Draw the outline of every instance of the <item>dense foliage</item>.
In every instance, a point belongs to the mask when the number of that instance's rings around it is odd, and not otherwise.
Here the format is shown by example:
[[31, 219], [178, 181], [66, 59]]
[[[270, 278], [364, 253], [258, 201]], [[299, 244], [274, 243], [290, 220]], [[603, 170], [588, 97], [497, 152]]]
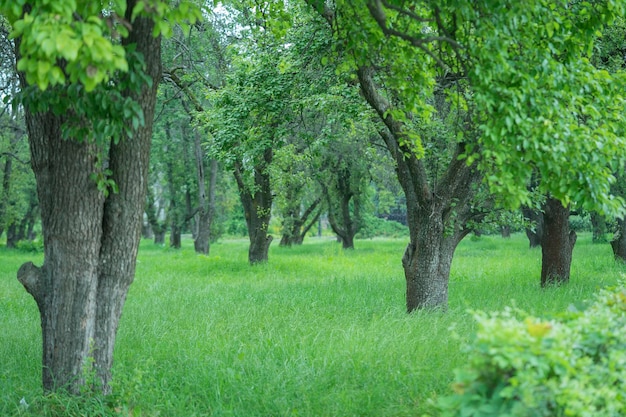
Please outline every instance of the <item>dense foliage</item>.
[[476, 312], [475, 317], [479, 325], [475, 341], [469, 352], [469, 365], [457, 371], [453, 388], [457, 394], [442, 401], [445, 416], [494, 416], [617, 416], [626, 414], [626, 400], [624, 391], [626, 355], [626, 289], [620, 288], [602, 291], [589, 306], [577, 307], [572, 305], [566, 313], [549, 320], [543, 319], [509, 308], [500, 313], [490, 314]]

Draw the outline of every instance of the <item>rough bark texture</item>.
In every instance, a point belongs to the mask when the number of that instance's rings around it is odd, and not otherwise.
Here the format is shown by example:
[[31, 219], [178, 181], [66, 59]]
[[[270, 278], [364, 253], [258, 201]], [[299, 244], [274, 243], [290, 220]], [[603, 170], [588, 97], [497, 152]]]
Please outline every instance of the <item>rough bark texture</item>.
[[548, 196], [544, 206], [544, 223], [542, 243], [542, 260], [541, 283], [542, 287], [555, 284], [563, 284], [569, 282], [573, 248], [576, 242], [577, 236], [575, 232], [569, 228], [569, 207], [564, 207], [560, 201]]
[[[26, 108], [26, 117], [31, 153], [41, 211], [44, 242], [44, 264], [39, 268], [28, 262], [18, 270], [18, 278], [37, 303], [40, 312], [43, 337], [43, 387], [47, 391], [65, 388], [76, 394], [83, 384], [83, 368], [91, 357], [103, 391], [108, 392], [114, 344], [119, 320], [128, 289], [133, 280], [146, 190], [152, 121], [157, 85], [160, 74], [160, 39], [151, 37], [153, 23], [140, 17], [134, 21], [131, 35], [123, 44], [136, 43], [138, 52], [143, 53], [148, 73], [154, 81], [151, 87], [145, 86], [140, 93], [126, 93], [141, 104], [145, 118], [145, 127], [138, 128], [132, 139], [124, 138], [117, 144], [111, 144], [107, 160], [120, 193], [111, 193], [106, 200], [89, 175], [98, 170], [96, 159], [97, 151], [88, 141], [62, 140], [61, 128], [66, 116], [56, 116], [51, 113], [35, 113]], [[128, 14], [133, 10], [136, 1], [128, 0], [127, 5]]]
[[472, 213], [470, 204], [475, 188], [471, 185], [481, 180], [478, 172], [457, 157], [464, 152], [464, 145], [460, 142], [447, 168], [433, 187], [429, 182], [423, 160], [417, 159], [413, 153], [403, 145], [403, 126], [388, 112], [390, 105], [378, 92], [373, 79], [374, 73], [371, 68], [363, 67], [357, 70], [362, 92], [369, 104], [379, 115], [387, 127], [379, 132], [397, 165], [397, 175], [406, 197], [407, 211], [407, 221], [410, 233], [410, 240], [402, 260], [406, 281], [406, 304], [408, 312], [423, 308], [447, 308], [449, 275], [454, 252], [458, 244], [470, 231], [465, 226], [468, 220], [479, 220], [480, 214]]
[[617, 229], [611, 242], [610, 241], [611, 245], [615, 259], [621, 261], [626, 262], [626, 222], [622, 219], [618, 219], [617, 224]]
[[273, 239], [272, 235], [268, 235], [268, 229], [271, 216], [272, 196], [269, 173], [267, 169], [273, 158], [273, 152], [270, 147], [264, 151], [262, 161], [255, 166], [254, 171], [254, 189], [251, 191], [245, 182], [240, 164], [236, 163], [234, 173], [238, 186], [240, 198], [243, 205], [250, 243], [249, 252], [248, 256], [250, 264], [254, 264], [267, 262], [269, 247]]

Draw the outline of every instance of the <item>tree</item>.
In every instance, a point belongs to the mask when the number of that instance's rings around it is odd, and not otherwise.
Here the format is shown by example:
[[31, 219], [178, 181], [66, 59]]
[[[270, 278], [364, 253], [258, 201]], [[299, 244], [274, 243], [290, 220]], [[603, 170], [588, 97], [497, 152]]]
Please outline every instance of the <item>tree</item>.
[[18, 270], [18, 278], [37, 303], [40, 312], [43, 337], [43, 386], [46, 391], [64, 389], [76, 394], [85, 383], [85, 369], [94, 372], [100, 384], [92, 389], [109, 392], [115, 336], [128, 289], [133, 280], [147, 183], [152, 124], [157, 85], [161, 74], [159, 33], [171, 30], [168, 22], [179, 21], [189, 10], [188, 6], [172, 9], [159, 1], [153, 9], [141, 0], [115, 1], [104, 11], [98, 3], [87, 2], [39, 1], [0, 1], [0, 10], [11, 22], [15, 39], [32, 163], [35, 175], [41, 212], [44, 243], [44, 261], [41, 268], [27, 262]]
[[[308, 0], [328, 20], [336, 34], [338, 51], [354, 58], [350, 66], [357, 71], [363, 94], [385, 125], [381, 133], [398, 166], [398, 176], [406, 195], [411, 239], [403, 260], [407, 285], [407, 309], [446, 306], [450, 263], [457, 244], [469, 231], [467, 225], [476, 215], [471, 202], [481, 177], [512, 208], [531, 201], [526, 185], [535, 171], [543, 178], [538, 188], [566, 205], [573, 201], [608, 212], [623, 211], [623, 201], [610, 194], [611, 168], [623, 156], [622, 79], [592, 67], [588, 58], [597, 31], [623, 12], [623, 3], [615, 1], [579, 2], [557, 6], [548, 1], [475, 3], [470, 1], [414, 2], [409, 5], [397, 1], [365, 0], [358, 3], [337, 1], [331, 9], [325, 1]], [[428, 125], [434, 110], [439, 121], [448, 121], [447, 140], [435, 143], [447, 143], [450, 157], [439, 169], [440, 177], [429, 175], [423, 156], [431, 157], [418, 125]], [[437, 91], [451, 111], [438, 105]]]
[[0, 176], [2, 186], [0, 192], [0, 236], [6, 231], [7, 241], [7, 247], [15, 247], [20, 240], [34, 238], [34, 226], [39, 219], [34, 176], [30, 167], [24, 114], [20, 106], [12, 106], [7, 100], [19, 94], [19, 80], [15, 65], [15, 55], [14, 46], [9, 36], [8, 24], [0, 16], [0, 94], [5, 97], [4, 104], [0, 109]]

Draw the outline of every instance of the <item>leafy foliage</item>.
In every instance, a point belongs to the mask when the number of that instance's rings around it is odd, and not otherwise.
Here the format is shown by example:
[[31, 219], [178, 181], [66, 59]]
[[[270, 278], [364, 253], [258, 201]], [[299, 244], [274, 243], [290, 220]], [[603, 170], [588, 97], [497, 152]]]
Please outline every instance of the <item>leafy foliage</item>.
[[587, 308], [580, 310], [573, 306], [565, 313], [552, 320], [541, 319], [510, 308], [501, 313], [489, 314], [479, 312], [473, 313], [479, 325], [476, 338], [471, 348], [468, 366], [457, 371], [453, 388], [457, 394], [441, 400], [443, 416], [616, 416], [626, 414], [626, 404], [623, 388], [626, 381], [626, 337], [623, 330], [626, 325], [626, 291], [623, 287], [607, 291], [602, 291]]

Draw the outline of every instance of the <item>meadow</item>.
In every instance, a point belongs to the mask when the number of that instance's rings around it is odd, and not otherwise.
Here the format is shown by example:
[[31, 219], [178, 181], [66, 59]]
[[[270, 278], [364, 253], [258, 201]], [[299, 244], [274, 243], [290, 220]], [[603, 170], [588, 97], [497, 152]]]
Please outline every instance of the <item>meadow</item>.
[[[231, 416], [407, 416], [436, 415], [431, 403], [439, 396], [450, 394], [454, 370], [466, 362], [465, 346], [472, 341], [475, 325], [470, 310], [494, 311], [513, 306], [547, 318], [588, 300], [598, 289], [618, 283], [626, 267], [614, 261], [609, 244], [592, 244], [590, 235], [582, 234], [576, 244], [570, 285], [542, 290], [539, 286], [541, 251], [528, 249], [526, 237], [520, 234], [509, 239], [493, 236], [465, 239], [457, 250], [451, 273], [449, 311], [405, 313], [404, 278], [400, 261], [407, 240], [356, 240], [356, 250], [344, 252], [336, 242], [326, 239], [308, 239], [301, 247], [281, 248], [273, 244], [267, 265], [248, 266], [246, 241], [225, 241], [212, 245], [210, 256], [197, 256], [189, 239], [181, 250], [171, 250], [144, 240], [140, 251], [135, 282], [130, 289], [117, 340], [114, 369], [115, 395], [110, 399], [92, 398], [80, 403], [64, 397], [42, 397], [40, 385], [41, 343], [37, 305], [14, 278], [17, 268], [27, 260], [41, 261], [41, 255], [0, 248], [0, 415]], [[22, 398], [30, 407], [19, 405]]]

